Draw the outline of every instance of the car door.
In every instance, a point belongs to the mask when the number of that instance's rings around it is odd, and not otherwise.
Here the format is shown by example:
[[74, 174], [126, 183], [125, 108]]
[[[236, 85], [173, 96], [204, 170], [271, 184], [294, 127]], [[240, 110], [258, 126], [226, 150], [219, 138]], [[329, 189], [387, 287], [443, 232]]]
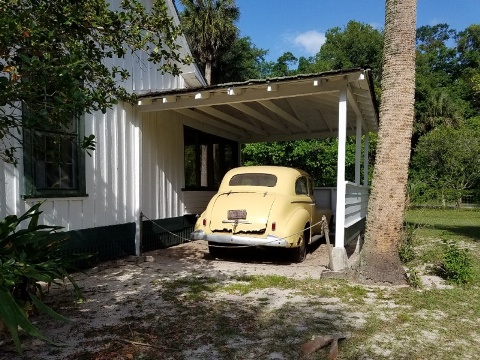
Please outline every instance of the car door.
[[316, 200], [314, 196], [314, 183], [313, 178], [309, 176], [308, 179], [309, 191], [309, 195], [312, 200], [313, 204], [312, 209], [312, 227], [313, 225], [312, 231], [312, 235], [321, 233], [322, 226], [321, 221], [321, 217], [318, 212], [316, 206]]
[[313, 219], [313, 215], [315, 212], [315, 200], [313, 196], [313, 190], [311, 182], [307, 176], [301, 176], [296, 179], [295, 185], [296, 203], [306, 210], [310, 215], [310, 223], [312, 224]]

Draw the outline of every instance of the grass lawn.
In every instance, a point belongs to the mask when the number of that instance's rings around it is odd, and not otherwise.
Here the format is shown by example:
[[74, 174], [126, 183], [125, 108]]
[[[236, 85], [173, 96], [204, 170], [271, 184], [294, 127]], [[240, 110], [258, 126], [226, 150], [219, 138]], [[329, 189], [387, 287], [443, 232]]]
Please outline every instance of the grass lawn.
[[474, 210], [464, 209], [452, 210], [430, 209], [414, 209], [407, 212], [406, 222], [418, 228], [418, 237], [423, 239], [438, 238], [444, 236], [456, 241], [463, 241], [480, 243], [480, 210], [476, 209]]
[[480, 210], [458, 209], [443, 210], [441, 209], [415, 209], [407, 212], [406, 220], [408, 228], [413, 232], [413, 244], [415, 248], [416, 256], [413, 262], [414, 265], [429, 264], [437, 263], [441, 260], [443, 253], [443, 241], [451, 241], [457, 244], [461, 247], [466, 248], [474, 255], [474, 259], [476, 270], [480, 270]]

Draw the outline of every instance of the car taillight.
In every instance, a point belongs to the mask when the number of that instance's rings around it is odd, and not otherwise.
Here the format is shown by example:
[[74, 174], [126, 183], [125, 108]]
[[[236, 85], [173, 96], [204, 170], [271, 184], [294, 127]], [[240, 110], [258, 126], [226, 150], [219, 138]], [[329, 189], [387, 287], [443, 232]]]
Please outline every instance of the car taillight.
[[203, 226], [206, 226], [207, 224], [207, 220], [205, 217], [203, 220]]
[[272, 226], [271, 227], [272, 231], [275, 231], [276, 229], [276, 222], [272, 222]]

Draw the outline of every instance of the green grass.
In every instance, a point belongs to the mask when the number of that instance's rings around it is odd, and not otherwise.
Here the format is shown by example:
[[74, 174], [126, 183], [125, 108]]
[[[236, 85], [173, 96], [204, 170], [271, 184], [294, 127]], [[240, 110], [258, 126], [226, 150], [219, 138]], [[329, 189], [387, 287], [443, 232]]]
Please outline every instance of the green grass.
[[406, 215], [406, 226], [415, 228], [415, 235], [416, 259], [413, 264], [434, 264], [441, 261], [444, 251], [443, 241], [452, 241], [464, 246], [470, 247], [475, 257], [476, 268], [480, 266], [480, 210], [476, 209], [414, 209], [408, 211]]
[[480, 242], [480, 210], [476, 209], [448, 209], [444, 210], [440, 209], [414, 209], [408, 211], [406, 215], [406, 220], [407, 224], [414, 225], [419, 227], [417, 236], [425, 238], [430, 238], [439, 237], [444, 234], [453, 240], [457, 240]]

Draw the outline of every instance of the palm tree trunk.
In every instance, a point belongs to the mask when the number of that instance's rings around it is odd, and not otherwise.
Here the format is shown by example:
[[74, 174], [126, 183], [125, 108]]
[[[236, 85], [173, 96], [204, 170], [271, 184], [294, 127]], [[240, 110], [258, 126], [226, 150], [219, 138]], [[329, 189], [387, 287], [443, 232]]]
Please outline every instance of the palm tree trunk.
[[212, 62], [209, 60], [207, 60], [205, 66], [205, 79], [207, 83], [207, 85], [211, 85], [211, 81], [212, 67]]
[[414, 114], [415, 64], [416, 8], [416, 0], [386, 0], [385, 35], [379, 131], [376, 160], [372, 183], [372, 190], [369, 203], [365, 242], [361, 253], [358, 273], [362, 280], [380, 283], [398, 284], [405, 283], [405, 275], [399, 258], [397, 249], [401, 236], [406, 200], [406, 190]]

